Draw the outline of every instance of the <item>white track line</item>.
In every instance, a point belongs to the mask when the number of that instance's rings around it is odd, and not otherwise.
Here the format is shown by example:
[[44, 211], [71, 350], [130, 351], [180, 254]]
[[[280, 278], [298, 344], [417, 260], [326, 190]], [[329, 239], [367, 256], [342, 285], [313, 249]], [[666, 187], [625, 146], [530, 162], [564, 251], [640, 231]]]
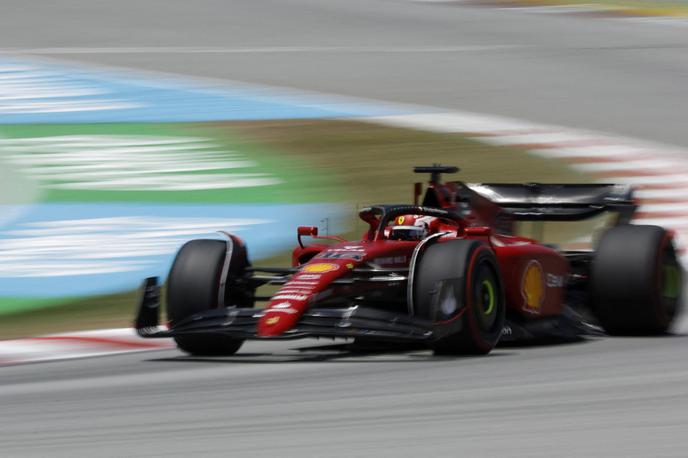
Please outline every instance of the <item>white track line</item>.
[[636, 191], [636, 196], [641, 199], [656, 199], [667, 198], [679, 200], [683, 201], [688, 202], [688, 186], [684, 187], [677, 187], [676, 188], [664, 189], [649, 189], [651, 188], [640, 189]]
[[[555, 144], [545, 149], [534, 149], [533, 153], [541, 156], [563, 158], [599, 157], [611, 160], [622, 160], [629, 157], [642, 157], [647, 151], [641, 148], [631, 145], [605, 144], [599, 143], [594, 145], [592, 149], [590, 145], [573, 147], [566, 145], [559, 146]], [[591, 140], [587, 137], [585, 137], [587, 142]]]
[[254, 54], [331, 53], [446, 53], [500, 51], [529, 47], [525, 45], [500, 44], [496, 45], [455, 45], [433, 46], [274, 46], [252, 47], [206, 47], [161, 46], [107, 47], [52, 47], [30, 48], [0, 48], [0, 54], [15, 55], [37, 54], [42, 55], [97, 54]]
[[572, 167], [579, 170], [587, 172], [607, 172], [635, 170], [649, 170], [653, 172], [659, 171], [663, 171], [668, 174], [673, 172], [676, 167], [681, 167], [686, 165], [674, 160], [655, 159], [657, 160], [625, 160], [627, 161], [616, 160], [608, 162], [591, 162], [587, 163], [573, 164]]

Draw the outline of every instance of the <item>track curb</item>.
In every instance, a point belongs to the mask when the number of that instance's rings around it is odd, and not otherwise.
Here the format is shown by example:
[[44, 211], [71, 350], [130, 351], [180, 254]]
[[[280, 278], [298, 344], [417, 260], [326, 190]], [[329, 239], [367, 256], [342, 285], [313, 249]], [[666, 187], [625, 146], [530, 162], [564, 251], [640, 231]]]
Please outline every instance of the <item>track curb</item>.
[[133, 328], [115, 328], [48, 335], [44, 336], [12, 340], [0, 341], [0, 366], [92, 357], [125, 353], [168, 349], [176, 347], [170, 339], [160, 339], [150, 340], [139, 337]]

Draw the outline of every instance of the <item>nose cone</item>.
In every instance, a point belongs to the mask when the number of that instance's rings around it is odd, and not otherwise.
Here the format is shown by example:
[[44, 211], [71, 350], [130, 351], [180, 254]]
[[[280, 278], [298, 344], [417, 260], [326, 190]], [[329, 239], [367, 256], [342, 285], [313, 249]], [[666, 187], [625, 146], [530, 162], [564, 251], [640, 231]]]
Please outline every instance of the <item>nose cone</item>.
[[292, 308], [286, 309], [280, 310], [274, 310], [268, 309], [263, 317], [259, 320], [257, 328], [257, 335], [261, 337], [269, 337], [282, 335], [285, 332], [294, 327], [301, 314]]
[[347, 260], [329, 260], [325, 262], [316, 258], [299, 270], [272, 298], [264, 314], [260, 319], [257, 326], [257, 336], [262, 337], [278, 336], [293, 328], [310, 305], [317, 302], [320, 293], [329, 288], [332, 281], [348, 272], [353, 268], [354, 264]]

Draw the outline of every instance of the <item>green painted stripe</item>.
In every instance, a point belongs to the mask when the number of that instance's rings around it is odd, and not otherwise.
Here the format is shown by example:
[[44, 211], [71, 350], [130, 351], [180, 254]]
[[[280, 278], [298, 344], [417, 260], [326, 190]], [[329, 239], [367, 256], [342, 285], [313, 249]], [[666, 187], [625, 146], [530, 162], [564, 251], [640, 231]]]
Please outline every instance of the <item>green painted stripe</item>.
[[[309, 163], [292, 155], [288, 158], [256, 141], [243, 138], [224, 125], [220, 128], [186, 124], [170, 125], [142, 124], [99, 124], [86, 125], [0, 126], [0, 160], [3, 168], [14, 167], [36, 180], [44, 202], [116, 202], [257, 203], [261, 202], [282, 203], [336, 201], [340, 195], [328, 182], [334, 180], [331, 173], [307, 173]], [[89, 155], [108, 155], [109, 150], [112, 154], [103, 161], [88, 160]], [[171, 189], [180, 179], [183, 186]], [[326, 190], [314, 195], [310, 189]], [[207, 189], [188, 189], [188, 185]]]
[[63, 297], [53, 298], [29, 298], [0, 297], [0, 315], [5, 315], [39, 309], [71, 302], [76, 300], [76, 298]]

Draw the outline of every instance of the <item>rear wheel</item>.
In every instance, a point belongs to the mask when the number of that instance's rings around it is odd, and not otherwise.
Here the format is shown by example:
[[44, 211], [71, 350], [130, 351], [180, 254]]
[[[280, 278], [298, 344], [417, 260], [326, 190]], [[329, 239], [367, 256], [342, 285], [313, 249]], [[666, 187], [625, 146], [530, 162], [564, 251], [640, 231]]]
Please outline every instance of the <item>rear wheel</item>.
[[500, 338], [505, 318], [505, 302], [502, 282], [494, 253], [484, 244], [471, 240], [453, 240], [429, 246], [422, 255], [416, 267], [414, 275], [414, 304], [416, 313], [435, 322], [437, 332], [441, 337], [433, 343], [433, 349], [436, 354], [456, 355], [487, 354], [494, 348]]
[[[220, 240], [193, 240], [182, 246], [175, 259], [167, 281], [167, 315], [172, 326], [195, 314], [224, 305], [253, 306], [253, 292], [241, 286], [240, 280], [245, 269], [249, 265], [245, 248], [236, 241], [227, 242]], [[221, 334], [194, 334], [174, 337], [175, 341], [181, 350], [194, 355], [230, 355], [236, 353], [244, 342]], [[225, 260], [228, 253], [231, 257], [226, 267]]]
[[609, 229], [601, 239], [593, 261], [591, 276], [591, 296], [593, 309], [600, 323], [610, 335], [656, 335], [665, 333], [680, 310], [682, 303], [683, 275], [670, 234], [664, 229], [658, 226], [624, 225]]

